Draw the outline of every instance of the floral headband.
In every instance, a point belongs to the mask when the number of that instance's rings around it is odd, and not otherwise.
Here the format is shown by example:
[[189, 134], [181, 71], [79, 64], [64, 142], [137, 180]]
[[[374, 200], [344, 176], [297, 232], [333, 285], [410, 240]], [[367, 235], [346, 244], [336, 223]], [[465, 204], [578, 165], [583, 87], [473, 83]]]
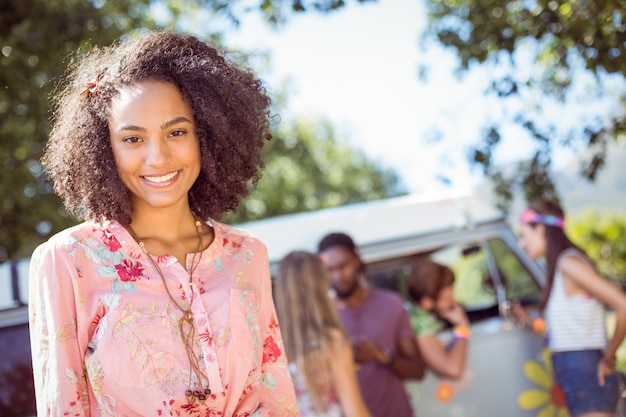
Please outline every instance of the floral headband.
[[110, 77], [109, 73], [103, 72], [96, 77], [96, 79], [87, 83], [87, 87], [81, 93], [81, 95], [87, 96], [91, 94], [97, 94], [99, 89], [104, 81]]
[[542, 215], [530, 209], [525, 209], [521, 214], [519, 220], [519, 224], [527, 224], [536, 223], [563, 228], [564, 228], [564, 219], [553, 215]]

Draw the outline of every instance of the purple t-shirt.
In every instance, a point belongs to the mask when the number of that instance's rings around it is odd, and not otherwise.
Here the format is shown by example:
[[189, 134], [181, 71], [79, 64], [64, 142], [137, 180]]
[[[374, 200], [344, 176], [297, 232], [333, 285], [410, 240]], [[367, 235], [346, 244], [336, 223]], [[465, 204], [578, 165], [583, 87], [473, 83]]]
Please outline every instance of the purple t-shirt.
[[[396, 354], [399, 341], [407, 339], [413, 339], [415, 335], [410, 325], [409, 316], [400, 297], [391, 291], [371, 288], [367, 297], [362, 304], [355, 308], [339, 307], [338, 311], [343, 325], [354, 343], [365, 340], [373, 340], [378, 346], [387, 348]], [[412, 417], [413, 415], [409, 399], [405, 390], [402, 378], [385, 366], [373, 361], [361, 364], [358, 370], [357, 374], [363, 398], [373, 417]]]

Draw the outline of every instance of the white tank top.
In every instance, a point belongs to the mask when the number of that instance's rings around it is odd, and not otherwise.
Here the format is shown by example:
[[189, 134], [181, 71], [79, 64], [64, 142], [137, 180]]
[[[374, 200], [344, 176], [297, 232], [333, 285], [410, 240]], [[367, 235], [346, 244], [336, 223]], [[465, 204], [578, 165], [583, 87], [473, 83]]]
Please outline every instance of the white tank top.
[[607, 344], [605, 317], [605, 308], [595, 297], [580, 295], [568, 295], [565, 291], [562, 274], [559, 268], [559, 262], [565, 256], [577, 256], [589, 263], [587, 258], [580, 252], [574, 249], [567, 249], [558, 257], [552, 290], [546, 308], [546, 320], [548, 332], [548, 343], [552, 352], [597, 349], [604, 349]]

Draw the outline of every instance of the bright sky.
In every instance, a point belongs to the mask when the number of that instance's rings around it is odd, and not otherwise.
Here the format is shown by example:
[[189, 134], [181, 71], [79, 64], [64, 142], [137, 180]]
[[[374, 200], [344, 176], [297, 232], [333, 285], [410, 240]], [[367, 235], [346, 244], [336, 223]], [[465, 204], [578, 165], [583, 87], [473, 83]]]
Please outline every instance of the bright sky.
[[[425, 23], [425, 15], [418, 0], [384, 0], [365, 4], [350, 2], [339, 12], [323, 15], [308, 13], [294, 16], [282, 30], [270, 31], [254, 17], [244, 21], [239, 31], [231, 31], [225, 42], [231, 49], [267, 49], [271, 55], [272, 73], [265, 77], [270, 86], [279, 86], [287, 78], [291, 80], [292, 90], [289, 101], [289, 111], [295, 115], [322, 116], [331, 120], [338, 130], [339, 138], [362, 150], [373, 160], [396, 170], [409, 190], [415, 192], [441, 188], [443, 184], [435, 179], [438, 173], [450, 175], [455, 187], [469, 185], [477, 180], [470, 177], [462, 146], [473, 142], [468, 133], [476, 130], [471, 124], [471, 113], [477, 109], [472, 97], [476, 90], [456, 82], [450, 74], [454, 61], [443, 54], [429, 53], [428, 57], [419, 49], [418, 36]], [[443, 76], [432, 78], [427, 86], [418, 82], [418, 65], [421, 59], [430, 58], [439, 60]], [[436, 144], [428, 140], [431, 126], [444, 128], [446, 140]]]
[[[451, 53], [432, 47], [425, 51], [420, 48], [419, 37], [425, 25], [425, 14], [420, 0], [380, 0], [363, 4], [351, 1], [340, 11], [325, 15], [310, 12], [292, 16], [284, 29], [272, 32], [256, 13], [251, 13], [238, 30], [228, 32], [224, 43], [235, 50], [264, 50], [270, 53], [272, 69], [265, 77], [270, 89], [280, 87], [285, 79], [290, 79], [292, 87], [289, 97], [289, 115], [322, 116], [331, 120], [337, 129], [339, 138], [362, 150], [373, 160], [396, 170], [410, 192], [432, 191], [447, 187], [437, 180], [438, 175], [448, 176], [454, 188], [473, 186], [481, 179], [478, 169], [470, 170], [467, 147], [478, 142], [481, 137], [479, 126], [486, 120], [504, 112], [502, 104], [481, 95], [490, 79], [484, 71], [473, 71], [461, 82], [453, 76], [456, 62]], [[500, 147], [496, 156], [499, 163], [528, 157], [533, 149], [529, 139], [513, 128], [504, 128], [509, 145]], [[432, 69], [427, 83], [418, 79], [419, 63], [429, 63]], [[442, 133], [439, 141], [433, 135], [433, 127]], [[553, 120], [563, 119], [563, 115], [555, 115]], [[564, 154], [560, 153], [555, 158], [565, 159]]]

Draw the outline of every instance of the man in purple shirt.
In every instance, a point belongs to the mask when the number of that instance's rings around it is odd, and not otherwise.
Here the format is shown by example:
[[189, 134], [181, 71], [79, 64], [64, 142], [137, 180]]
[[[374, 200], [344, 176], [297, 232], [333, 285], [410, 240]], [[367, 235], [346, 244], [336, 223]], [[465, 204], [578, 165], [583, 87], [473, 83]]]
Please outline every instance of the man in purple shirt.
[[318, 251], [323, 260], [329, 275], [330, 283], [336, 295], [335, 302], [341, 320], [353, 343], [355, 359], [359, 366], [357, 373], [362, 394], [367, 406], [374, 417], [410, 417], [414, 415], [403, 382], [404, 378], [421, 379], [424, 374], [424, 366], [417, 347], [415, 335], [410, 325], [409, 316], [399, 295], [393, 292], [371, 287], [367, 284], [364, 264], [351, 237], [342, 233], [330, 233], [319, 242]]

